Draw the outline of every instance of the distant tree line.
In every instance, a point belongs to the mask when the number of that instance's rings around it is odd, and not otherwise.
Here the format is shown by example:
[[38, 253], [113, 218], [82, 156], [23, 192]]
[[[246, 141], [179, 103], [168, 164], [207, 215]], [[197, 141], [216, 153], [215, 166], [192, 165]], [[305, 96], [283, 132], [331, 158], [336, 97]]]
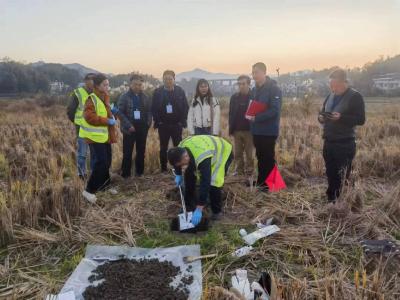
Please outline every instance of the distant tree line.
[[[71, 89], [76, 87], [82, 81], [82, 77], [77, 70], [71, 69], [61, 64], [50, 63], [46, 63], [38, 65], [32, 64], [26, 64], [14, 61], [8, 58], [0, 59], [0, 94], [14, 93], [18, 94], [23, 93], [28, 93], [32, 94], [40, 92], [47, 93], [50, 91], [50, 83], [57, 81], [68, 85]], [[375, 61], [365, 64], [363, 67], [348, 69], [350, 84], [366, 96], [379, 96], [385, 93], [381, 90], [377, 89], [374, 85], [373, 78], [388, 73], [400, 73], [400, 55], [392, 57], [382, 57]], [[281, 85], [289, 85], [295, 81], [299, 85], [300, 93], [305, 93], [304, 87], [301, 86], [302, 82], [312, 79], [313, 83], [313, 93], [320, 95], [326, 95], [329, 91], [329, 87], [327, 83], [328, 75], [336, 67], [332, 67], [318, 71], [313, 71], [301, 75], [285, 74], [281, 75], [278, 80]], [[132, 73], [114, 75], [109, 78], [111, 87], [118, 87], [129, 81], [129, 79]], [[186, 91], [194, 91], [197, 79], [185, 80], [180, 83], [184, 87]], [[144, 80], [154, 86], [158, 86], [161, 82], [152, 75], [142, 74]], [[400, 89], [391, 91], [393, 96], [400, 96]]]
[[11, 60], [6, 58], [0, 60], [0, 93], [36, 93], [40, 92], [47, 93], [50, 89], [50, 82], [58, 81], [73, 87], [77, 86], [82, 79], [78, 72], [78, 71], [70, 69], [60, 64], [45, 64], [38, 66], [33, 66], [30, 64], [25, 64]]
[[[362, 67], [352, 68], [348, 68], [348, 78], [351, 86], [352, 86], [361, 92], [364, 96], [379, 96], [383, 95], [400, 96], [400, 89], [393, 90], [388, 94], [374, 86], [373, 78], [389, 73], [400, 73], [400, 55], [385, 58], [381, 57], [375, 61], [367, 63]], [[311, 78], [314, 82], [313, 87], [315, 94], [320, 95], [325, 95], [329, 92], [328, 79], [329, 74], [337, 67], [332, 67], [321, 70], [308, 73], [302, 75], [284, 74], [279, 77], [279, 83], [284, 84], [288, 84], [297, 81], [300, 90], [302, 90], [301, 83]]]
[[[72, 89], [76, 87], [83, 80], [82, 76], [77, 70], [71, 69], [61, 64], [52, 63], [34, 64], [26, 64], [14, 61], [8, 58], [0, 59], [0, 94], [20, 94], [22, 93], [33, 94], [41, 92], [47, 94], [50, 90], [50, 83], [58, 81], [68, 85]], [[132, 72], [132, 73], [109, 76], [110, 86], [113, 87], [118, 87], [122, 85], [126, 82], [129, 83], [130, 76], [134, 73], [140, 74], [138, 72]], [[160, 82], [159, 80], [151, 75], [140, 73], [146, 82], [148, 82], [154, 86], [158, 86]]]

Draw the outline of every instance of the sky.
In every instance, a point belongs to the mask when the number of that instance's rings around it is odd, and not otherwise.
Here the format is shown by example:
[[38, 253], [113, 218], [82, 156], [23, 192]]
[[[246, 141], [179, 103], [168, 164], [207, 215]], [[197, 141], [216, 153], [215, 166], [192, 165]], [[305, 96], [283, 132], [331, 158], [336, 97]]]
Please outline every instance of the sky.
[[250, 0], [106, 0], [0, 0], [0, 57], [9, 57], [17, 61], [30, 62], [40, 61], [63, 63], [79, 63], [106, 73], [123, 73], [138, 71], [160, 77], [163, 70], [170, 69], [180, 72], [200, 68], [213, 72], [240, 73], [250, 73], [253, 62], [264, 61], [271, 72], [277, 68], [283, 73], [306, 69], [320, 69], [333, 66], [351, 67], [361, 66], [382, 56], [392, 56], [400, 53], [400, 0]]

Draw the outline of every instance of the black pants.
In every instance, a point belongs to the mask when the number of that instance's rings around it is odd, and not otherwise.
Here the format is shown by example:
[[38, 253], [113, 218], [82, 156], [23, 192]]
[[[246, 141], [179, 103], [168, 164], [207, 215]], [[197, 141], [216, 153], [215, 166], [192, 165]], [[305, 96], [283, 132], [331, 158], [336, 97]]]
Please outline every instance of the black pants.
[[276, 163], [275, 158], [275, 146], [277, 137], [270, 136], [254, 135], [253, 140], [256, 151], [256, 155], [258, 162], [258, 172], [257, 185], [265, 186], [265, 181], [267, 177], [270, 173], [274, 167]]
[[[197, 179], [196, 174], [192, 172], [191, 174], [185, 172], [184, 176], [185, 186], [185, 203], [187, 211], [195, 211], [197, 204], [197, 199], [198, 193], [196, 193], [197, 188], [196, 187], [196, 183]], [[218, 187], [210, 186], [209, 193], [209, 203], [212, 213], [217, 214], [222, 211], [222, 187]], [[231, 153], [225, 165], [225, 175], [226, 175], [231, 164], [234, 158], [233, 153]]]
[[94, 161], [93, 166], [90, 177], [87, 184], [86, 190], [90, 193], [96, 193], [97, 191], [105, 189], [110, 183], [110, 179], [109, 168], [111, 167], [112, 155], [112, 151], [111, 144], [105, 143], [92, 143], [94, 144], [89, 144], [90, 150], [93, 156], [92, 157]]
[[323, 155], [325, 162], [326, 169], [326, 173], [328, 180], [328, 188], [326, 192], [329, 201], [334, 201], [339, 197], [343, 184], [345, 180], [349, 179], [351, 173], [352, 163], [355, 156], [356, 150], [356, 144], [354, 139], [349, 140], [335, 141], [325, 141], [323, 148]]
[[138, 177], [144, 173], [144, 165], [146, 145], [148, 130], [147, 126], [135, 126], [136, 131], [132, 133], [128, 134], [123, 134], [123, 156], [121, 168], [121, 176], [126, 178], [131, 176], [132, 162], [132, 155], [135, 144], [136, 144], [135, 170], [135, 173]]
[[167, 153], [169, 141], [171, 138], [174, 146], [174, 147], [178, 146], [182, 139], [182, 126], [179, 124], [163, 124], [159, 126], [158, 130], [160, 142], [160, 157], [161, 171], [167, 171]]

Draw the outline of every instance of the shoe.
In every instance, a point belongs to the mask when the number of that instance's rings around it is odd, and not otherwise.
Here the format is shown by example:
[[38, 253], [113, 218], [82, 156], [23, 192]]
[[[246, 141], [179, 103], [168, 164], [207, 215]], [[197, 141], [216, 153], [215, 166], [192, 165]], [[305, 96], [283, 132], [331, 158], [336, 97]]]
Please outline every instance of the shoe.
[[211, 220], [215, 221], [219, 221], [222, 217], [221, 213], [212, 213]]
[[115, 188], [111, 188], [107, 191], [109, 191], [111, 195], [117, 195], [118, 193], [118, 192]]
[[93, 204], [96, 203], [97, 198], [95, 194], [90, 193], [85, 190], [84, 190], [82, 194], [82, 195], [88, 202]]

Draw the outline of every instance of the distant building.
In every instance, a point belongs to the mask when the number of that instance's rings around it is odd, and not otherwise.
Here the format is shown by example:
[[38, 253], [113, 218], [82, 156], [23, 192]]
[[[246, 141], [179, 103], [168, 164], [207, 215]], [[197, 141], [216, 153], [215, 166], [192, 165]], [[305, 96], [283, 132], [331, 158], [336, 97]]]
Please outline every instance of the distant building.
[[229, 79], [216, 79], [208, 80], [209, 83], [212, 90], [215, 95], [220, 96], [229, 96], [238, 91], [237, 78], [233, 78]]
[[129, 87], [128, 82], [124, 81], [123, 84], [117, 87], [111, 88], [110, 91], [111, 94], [119, 94], [127, 92], [129, 89]]
[[390, 91], [398, 89], [400, 89], [400, 73], [387, 73], [374, 78], [373, 77], [374, 86], [378, 89], [386, 91]]
[[[129, 83], [126, 81], [124, 81], [122, 85], [116, 87], [110, 88], [110, 93], [113, 94], [119, 94], [127, 92], [129, 89]], [[143, 83], [143, 87], [145, 90], [154, 88], [154, 85], [148, 81], [144, 81]]]
[[[214, 96], [221, 97], [225, 96], [228, 97], [238, 91], [237, 78], [224, 78], [220, 79], [208, 79], [209, 84], [211, 89]], [[190, 80], [186, 80], [185, 78], [177, 82], [178, 85], [183, 88], [188, 98], [189, 99], [193, 98], [196, 90], [196, 86], [199, 79], [195, 78], [191, 78]]]
[[300, 71], [289, 73], [291, 76], [295, 77], [308, 76], [312, 74], [314, 72], [310, 70], [300, 70]]
[[319, 82], [313, 79], [304, 77], [296, 76], [291, 76], [289, 80], [287, 80], [284, 82], [279, 82], [279, 85], [281, 89], [284, 96], [291, 97], [299, 97], [305, 94], [309, 93], [314, 89], [318, 87], [319, 83]]
[[50, 88], [50, 94], [59, 94], [63, 93], [69, 89], [69, 85], [65, 84], [64, 82], [54, 81], [49, 84]]

